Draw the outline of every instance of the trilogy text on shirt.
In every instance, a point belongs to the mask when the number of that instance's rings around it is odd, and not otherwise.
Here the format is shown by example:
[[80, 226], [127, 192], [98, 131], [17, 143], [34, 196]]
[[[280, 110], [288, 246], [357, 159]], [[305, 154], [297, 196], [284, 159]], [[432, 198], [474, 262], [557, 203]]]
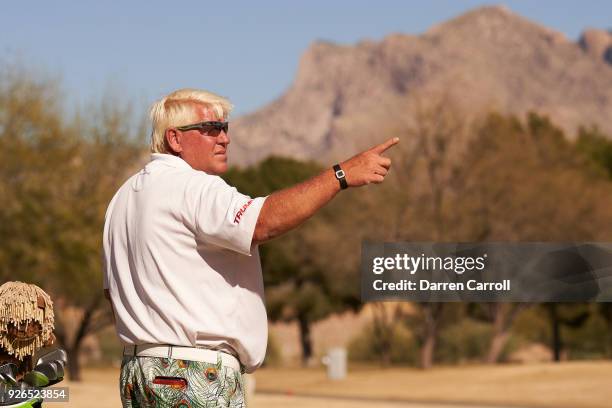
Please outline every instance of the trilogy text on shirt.
[[244, 204], [236, 214], [233, 222], [236, 224], [238, 224], [239, 223], [242, 216], [248, 207], [253, 201], [253, 199], [251, 199], [245, 204]]
[[475, 280], [468, 280], [467, 283], [461, 282], [433, 282], [423, 279], [419, 280], [418, 290], [416, 281], [402, 280], [395, 282], [384, 282], [381, 280], [375, 280], [372, 285], [375, 291], [414, 291], [419, 290], [424, 291], [462, 291], [466, 289], [472, 291], [511, 291], [511, 282], [508, 278], [500, 282], [479, 282]]

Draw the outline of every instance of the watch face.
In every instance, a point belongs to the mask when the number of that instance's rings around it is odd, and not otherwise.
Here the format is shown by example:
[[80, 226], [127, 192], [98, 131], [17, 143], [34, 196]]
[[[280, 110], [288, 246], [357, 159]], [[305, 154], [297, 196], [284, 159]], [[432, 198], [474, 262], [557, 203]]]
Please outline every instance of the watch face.
[[339, 178], [344, 178], [345, 176], [344, 170], [340, 169], [342, 170], [338, 170], [335, 172], [336, 178], [341, 179]]

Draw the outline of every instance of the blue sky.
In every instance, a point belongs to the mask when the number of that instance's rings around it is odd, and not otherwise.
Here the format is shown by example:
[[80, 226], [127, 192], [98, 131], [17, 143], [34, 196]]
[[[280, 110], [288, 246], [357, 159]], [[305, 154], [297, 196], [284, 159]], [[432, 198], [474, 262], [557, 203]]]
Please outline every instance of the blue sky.
[[[208, 89], [229, 97], [235, 105], [237, 114], [249, 112], [276, 98], [291, 84], [301, 55], [314, 40], [321, 39], [350, 45], [364, 38], [378, 40], [393, 32], [417, 34], [436, 24], [480, 5], [493, 3], [477, 1], [318, 1], [299, 2], [295, 1], [223, 2], [185, 1], [181, 2], [57, 1], [50, 2], [21, 0], [3, 3], [0, 13], [0, 62], [18, 62], [34, 71], [61, 78], [68, 106], [84, 106], [109, 93], [132, 102], [137, 109], [143, 109], [155, 99], [172, 90], [187, 86]], [[597, 1], [507, 1], [502, 3], [515, 12], [562, 32], [575, 40], [585, 27], [612, 28], [612, 1]]]

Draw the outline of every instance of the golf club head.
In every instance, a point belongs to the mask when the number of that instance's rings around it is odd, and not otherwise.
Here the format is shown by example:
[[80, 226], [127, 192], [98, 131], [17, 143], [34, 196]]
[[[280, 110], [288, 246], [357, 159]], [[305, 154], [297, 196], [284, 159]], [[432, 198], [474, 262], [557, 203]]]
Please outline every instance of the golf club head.
[[54, 384], [62, 381], [64, 377], [64, 367], [62, 363], [58, 362], [56, 362], [52, 363], [56, 366], [56, 375], [57, 375], [56, 379], [52, 380], [49, 385], [53, 385]]
[[66, 351], [60, 348], [51, 351], [41, 356], [38, 360], [35, 366], [48, 362], [53, 361], [61, 361], [64, 367], [67, 363], [68, 359]]
[[18, 369], [14, 363], [8, 363], [0, 366], [0, 376], [4, 382], [8, 383], [9, 385], [13, 386], [17, 384], [16, 377]]
[[56, 360], [55, 364], [57, 364], [57, 375], [60, 380], [63, 379], [63, 378], [65, 374], [64, 368], [65, 364], [63, 363], [58, 363]]
[[35, 370], [42, 373], [46, 375], [49, 380], [48, 386], [55, 384], [63, 380], [64, 372], [62, 362], [56, 361], [46, 363], [42, 364], [36, 367]]
[[32, 370], [25, 375], [22, 384], [24, 383], [33, 387], [45, 387], [49, 385], [49, 378], [45, 374], [41, 372], [36, 370]]
[[17, 381], [16, 378], [7, 373], [0, 373], [0, 381], [4, 383], [8, 386], [15, 386], [17, 385]]
[[5, 381], [0, 378], [0, 403], [5, 403], [8, 399], [8, 391], [10, 387]]
[[64, 371], [62, 362], [58, 361], [55, 361], [48, 363], [53, 367], [55, 376], [54, 380], [61, 380], [64, 376]]
[[53, 362], [48, 362], [36, 366], [34, 371], [36, 371], [43, 374], [47, 377], [49, 381], [54, 381], [58, 379], [58, 375], [57, 366], [60, 365]]

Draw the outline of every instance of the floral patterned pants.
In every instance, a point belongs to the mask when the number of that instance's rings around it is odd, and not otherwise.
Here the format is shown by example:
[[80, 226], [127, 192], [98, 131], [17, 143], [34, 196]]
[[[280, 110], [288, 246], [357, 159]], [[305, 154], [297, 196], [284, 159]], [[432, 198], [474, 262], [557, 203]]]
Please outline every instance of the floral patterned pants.
[[134, 408], [189, 408], [246, 407], [244, 395], [244, 385], [241, 373], [229, 367], [223, 366], [219, 355], [217, 364], [168, 358], [124, 356], [121, 367], [120, 382], [120, 390], [123, 407]]

